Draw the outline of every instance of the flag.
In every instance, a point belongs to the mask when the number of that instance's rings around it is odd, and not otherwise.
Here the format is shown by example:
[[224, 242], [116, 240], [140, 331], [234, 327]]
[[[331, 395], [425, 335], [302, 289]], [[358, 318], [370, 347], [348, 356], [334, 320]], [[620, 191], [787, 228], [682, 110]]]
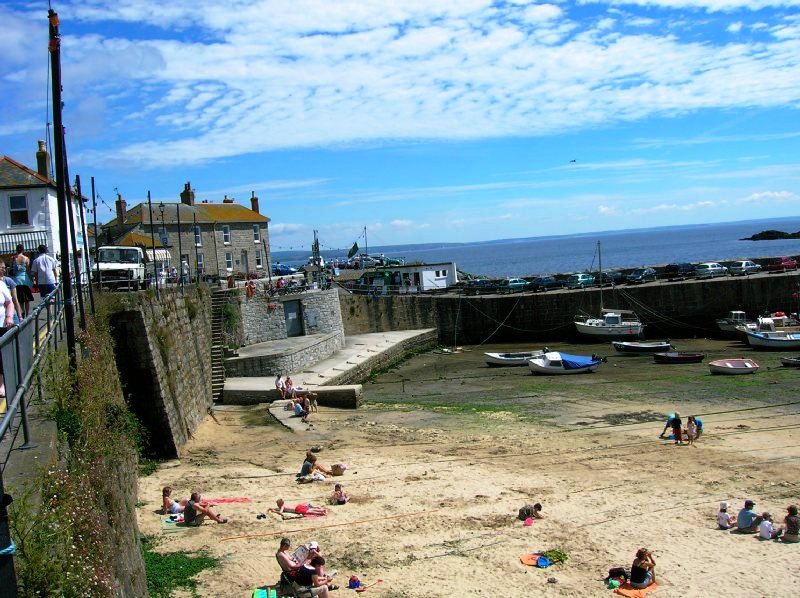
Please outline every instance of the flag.
[[353, 245], [348, 254], [347, 258], [351, 258], [358, 253], [359, 249], [359, 248], [356, 241]]

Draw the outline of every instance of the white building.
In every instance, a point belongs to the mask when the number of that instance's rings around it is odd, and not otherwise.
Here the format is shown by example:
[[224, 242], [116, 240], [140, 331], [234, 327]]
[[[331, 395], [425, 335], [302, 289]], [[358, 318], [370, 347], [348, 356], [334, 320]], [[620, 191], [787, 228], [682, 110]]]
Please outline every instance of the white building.
[[362, 292], [376, 289], [380, 294], [399, 293], [415, 293], [427, 291], [441, 290], [454, 285], [458, 282], [456, 264], [452, 262], [379, 267], [373, 271], [366, 271], [356, 283], [352, 290]]
[[[52, 256], [58, 253], [60, 249], [57, 193], [55, 183], [50, 175], [49, 158], [44, 141], [39, 141], [39, 148], [36, 153], [37, 171], [33, 170], [7, 156], [0, 156], [0, 254], [8, 256], [14, 253], [17, 245], [22, 244], [27, 255], [36, 256], [38, 245], [47, 245]], [[72, 197], [73, 221], [78, 233], [76, 239], [78, 248], [82, 251], [83, 234], [80, 230], [80, 206], [77, 199]]]

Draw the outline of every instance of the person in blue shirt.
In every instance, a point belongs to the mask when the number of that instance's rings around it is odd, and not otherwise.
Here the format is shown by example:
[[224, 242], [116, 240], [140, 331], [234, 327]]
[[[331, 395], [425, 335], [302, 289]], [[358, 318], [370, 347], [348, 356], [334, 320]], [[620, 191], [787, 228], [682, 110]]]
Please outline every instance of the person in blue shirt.
[[753, 508], [755, 505], [754, 501], [750, 500], [746, 500], [744, 504], [744, 508], [740, 510], [737, 516], [737, 531], [741, 533], [754, 533], [758, 531], [758, 527], [762, 520], [762, 516], [755, 512]]

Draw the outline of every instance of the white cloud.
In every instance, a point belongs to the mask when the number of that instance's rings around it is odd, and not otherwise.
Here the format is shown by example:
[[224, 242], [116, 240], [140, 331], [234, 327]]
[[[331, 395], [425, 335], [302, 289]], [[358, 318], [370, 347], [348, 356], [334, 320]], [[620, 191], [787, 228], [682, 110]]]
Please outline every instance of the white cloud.
[[743, 24], [741, 21], [737, 21], [730, 24], [726, 29], [729, 32], [734, 33], [738, 33], [742, 30], [743, 26]]
[[280, 236], [281, 235], [294, 235], [308, 231], [308, 227], [304, 224], [292, 223], [282, 223], [272, 224], [271, 222], [269, 230], [270, 235]]
[[742, 198], [742, 203], [765, 204], [770, 204], [778, 202], [797, 201], [798, 197], [796, 193], [788, 191], [765, 191], [753, 193], [746, 197]]
[[531, 5], [523, 11], [523, 17], [525, 21], [532, 23], [542, 23], [554, 20], [559, 18], [564, 14], [561, 8], [552, 4], [538, 4], [536, 5]]
[[598, 208], [598, 213], [604, 216], [614, 215], [618, 214], [618, 210], [612, 207], [604, 205], [600, 205]]

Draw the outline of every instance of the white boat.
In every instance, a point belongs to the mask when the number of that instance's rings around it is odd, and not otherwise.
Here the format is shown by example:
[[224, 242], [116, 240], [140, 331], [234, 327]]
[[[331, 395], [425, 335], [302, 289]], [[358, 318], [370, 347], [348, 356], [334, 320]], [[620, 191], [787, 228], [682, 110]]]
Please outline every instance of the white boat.
[[745, 311], [730, 311], [726, 318], [721, 318], [716, 320], [717, 325], [724, 336], [731, 338], [737, 337], [739, 333], [736, 326], [745, 326], [749, 324], [755, 324], [755, 322], [747, 319]]
[[587, 373], [595, 371], [603, 359], [596, 355], [588, 356], [579, 356], [558, 352], [547, 352], [542, 355], [533, 358], [528, 361], [529, 367], [533, 374], [557, 375]]
[[747, 334], [748, 343], [753, 347], [759, 349], [769, 349], [788, 350], [800, 348], [800, 333], [796, 332], [777, 331], [773, 332], [752, 332], [748, 331]]
[[784, 315], [773, 314], [769, 316], [759, 316], [756, 323], [748, 323], [741, 325], [735, 327], [743, 342], [749, 345], [750, 341], [748, 333], [796, 333], [800, 332], [800, 327], [797, 326], [795, 320]]
[[711, 374], [739, 375], [755, 373], [759, 369], [759, 365], [751, 359], [747, 358], [734, 358], [730, 359], [723, 359], [712, 361], [708, 363]]
[[[603, 289], [602, 284], [599, 289], [600, 297], [600, 310], [601, 316], [597, 318], [583, 315], [576, 316], [574, 323], [579, 333], [596, 338], [611, 339], [628, 339], [642, 337], [644, 326], [632, 310], [604, 309], [603, 302]], [[597, 245], [599, 273], [602, 281], [602, 265], [600, 253], [600, 241]]]
[[484, 353], [486, 364], [492, 367], [517, 366], [525, 366], [531, 358], [543, 355], [546, 351], [541, 350], [514, 352], [495, 353], [491, 352]]
[[643, 342], [635, 341], [613, 341], [612, 344], [617, 352], [629, 354], [648, 354], [668, 352], [673, 348], [669, 339], [668, 339], [664, 341]]

